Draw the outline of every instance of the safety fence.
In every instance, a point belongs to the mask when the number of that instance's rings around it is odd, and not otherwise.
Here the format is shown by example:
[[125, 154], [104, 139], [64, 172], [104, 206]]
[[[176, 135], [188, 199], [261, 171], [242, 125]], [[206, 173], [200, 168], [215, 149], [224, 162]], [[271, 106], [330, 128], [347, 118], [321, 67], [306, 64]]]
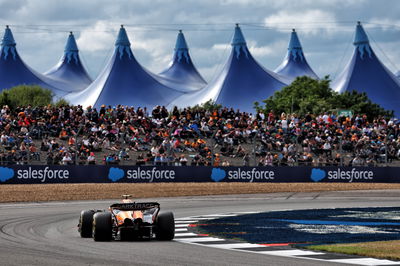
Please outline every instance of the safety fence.
[[221, 167], [198, 166], [196, 167], [184, 166], [100, 166], [96, 165], [78, 166], [51, 166], [29, 165], [13, 165], [0, 167], [0, 184], [38, 184], [61, 183], [154, 183], [164, 182], [166, 183], [177, 182], [245, 182], [249, 183], [254, 182], [270, 183], [301, 182], [322, 182], [331, 183], [335, 182], [350, 183], [400, 183], [400, 167], [307, 167], [303, 166], [295, 167]]

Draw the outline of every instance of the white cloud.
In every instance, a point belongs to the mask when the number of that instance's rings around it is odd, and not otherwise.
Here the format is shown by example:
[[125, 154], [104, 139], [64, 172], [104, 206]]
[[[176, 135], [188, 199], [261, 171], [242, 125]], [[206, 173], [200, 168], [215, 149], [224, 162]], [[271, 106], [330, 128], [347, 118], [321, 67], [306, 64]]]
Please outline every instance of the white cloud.
[[375, 26], [381, 29], [386, 31], [396, 29], [394, 30], [399, 30], [400, 26], [400, 20], [385, 18], [372, 18], [367, 24]]
[[329, 22], [329, 28], [337, 27], [336, 19], [334, 14], [327, 11], [316, 9], [311, 10], [301, 11], [290, 11], [284, 10], [272, 15], [265, 18], [264, 20], [265, 26], [270, 27], [277, 28], [279, 31], [286, 32], [292, 28], [301, 28], [301, 32], [305, 34], [316, 35], [323, 31], [327, 25], [323, 23]]
[[95, 52], [107, 51], [112, 47], [116, 37], [117, 30], [116, 28], [115, 33], [105, 30], [112, 28], [112, 24], [107, 21], [97, 21], [94, 26], [90, 26], [82, 30], [77, 42], [80, 50], [92, 53]]
[[[248, 40], [247, 43], [248, 48], [253, 56], [257, 58], [257, 57], [261, 57], [273, 55], [282, 51], [286, 50], [287, 44], [288, 46], [287, 42], [283, 41], [277, 41], [269, 45], [263, 46], [258, 46], [257, 41], [253, 40]], [[284, 56], [283, 54], [282, 57]]]

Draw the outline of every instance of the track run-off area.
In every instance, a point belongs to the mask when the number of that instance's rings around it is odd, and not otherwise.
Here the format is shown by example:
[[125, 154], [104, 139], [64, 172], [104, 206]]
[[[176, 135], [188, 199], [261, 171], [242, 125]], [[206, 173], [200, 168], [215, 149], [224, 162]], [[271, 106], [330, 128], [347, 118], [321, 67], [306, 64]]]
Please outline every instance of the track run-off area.
[[[91, 239], [81, 239], [77, 230], [78, 219], [80, 211], [84, 209], [106, 209], [111, 204], [120, 200], [48, 202], [44, 203], [8, 203], [0, 204], [0, 265], [182, 265], [336, 265], [344, 265], [333, 261], [317, 260], [299, 256], [278, 256], [272, 252], [259, 253], [202, 245], [197, 245], [179, 240], [185, 234], [183, 226], [177, 226], [176, 237], [175, 241], [95, 242]], [[172, 211], [178, 223], [182, 224], [189, 217], [213, 217], [219, 214], [229, 213], [264, 212], [289, 210], [372, 207], [400, 207], [400, 190], [377, 190], [369, 191], [318, 192], [308, 193], [284, 193], [186, 197], [146, 199], [145, 201], [158, 201], [161, 205], [162, 210]]]

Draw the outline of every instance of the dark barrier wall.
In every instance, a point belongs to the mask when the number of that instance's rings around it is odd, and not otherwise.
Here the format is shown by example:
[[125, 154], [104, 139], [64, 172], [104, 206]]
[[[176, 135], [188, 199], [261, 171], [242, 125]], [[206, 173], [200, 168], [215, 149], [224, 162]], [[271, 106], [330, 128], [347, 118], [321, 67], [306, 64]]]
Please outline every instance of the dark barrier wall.
[[168, 182], [268, 182], [274, 183], [283, 182], [346, 182], [369, 183], [373, 182], [382, 183], [400, 183], [400, 167], [322, 167], [318, 168], [306, 167], [188, 167], [182, 166], [178, 167], [144, 166], [146, 167], [132, 166], [42, 166], [14, 165], [16, 166], [0, 167], [0, 184], [29, 184], [52, 183], [112, 183], [116, 182], [125, 183], [145, 183]]

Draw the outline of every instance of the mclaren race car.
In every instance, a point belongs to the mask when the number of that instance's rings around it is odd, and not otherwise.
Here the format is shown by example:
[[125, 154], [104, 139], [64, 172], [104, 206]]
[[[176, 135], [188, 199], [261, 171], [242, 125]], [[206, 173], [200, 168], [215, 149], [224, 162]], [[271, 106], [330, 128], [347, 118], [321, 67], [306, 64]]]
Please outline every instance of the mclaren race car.
[[78, 227], [81, 237], [86, 238], [93, 237], [94, 241], [129, 240], [149, 239], [168, 240], [173, 240], [175, 233], [175, 226], [174, 217], [172, 212], [160, 212], [160, 204], [156, 202], [134, 202], [129, 199], [130, 195], [123, 195], [124, 198], [122, 203], [116, 203], [111, 205], [108, 210], [83, 210], [80, 215]]

